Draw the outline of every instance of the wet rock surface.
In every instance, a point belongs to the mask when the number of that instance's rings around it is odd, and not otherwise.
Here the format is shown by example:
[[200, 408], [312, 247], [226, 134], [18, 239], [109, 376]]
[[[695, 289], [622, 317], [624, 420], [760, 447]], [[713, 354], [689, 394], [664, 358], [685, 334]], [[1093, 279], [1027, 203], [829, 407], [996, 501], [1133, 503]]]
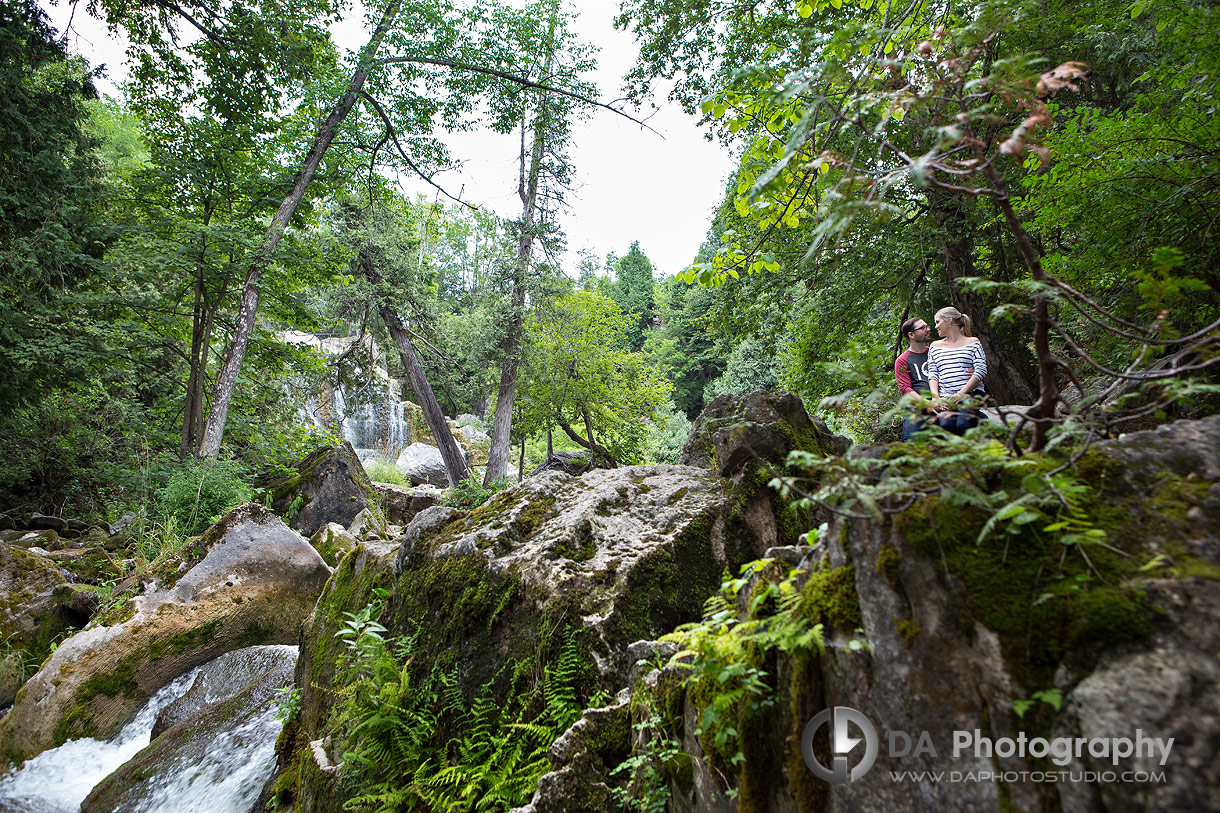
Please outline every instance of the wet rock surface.
[[280, 726], [275, 719], [275, 698], [280, 690], [291, 684], [296, 647], [280, 646], [250, 648], [232, 652], [204, 667], [187, 694], [160, 712], [151, 743], [96, 786], [81, 805], [81, 813], [110, 813], [123, 810], [182, 809], [186, 803], [203, 802], [211, 809], [239, 809], [236, 801], [248, 806], [256, 799], [274, 764], [274, 737]]

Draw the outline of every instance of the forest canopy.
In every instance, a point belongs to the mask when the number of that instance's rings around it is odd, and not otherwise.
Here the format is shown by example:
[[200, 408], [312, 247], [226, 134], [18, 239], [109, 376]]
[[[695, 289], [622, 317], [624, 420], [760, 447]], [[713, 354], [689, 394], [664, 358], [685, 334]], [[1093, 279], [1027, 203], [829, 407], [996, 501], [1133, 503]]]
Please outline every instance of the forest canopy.
[[[487, 483], [541, 461], [555, 449], [584, 453], [597, 466], [676, 460], [690, 423], [717, 393], [789, 388], [836, 430], [861, 441], [897, 439], [893, 366], [900, 322], [951, 305], [971, 316], [991, 368], [986, 388], [997, 404], [1031, 405], [1037, 445], [1050, 443], [1066, 412], [1098, 434], [1216, 408], [1220, 187], [1219, 60], [1215, 6], [1201, 2], [920, 2], [894, 7], [884, 0], [806, 0], [752, 3], [624, 0], [616, 22], [640, 48], [623, 90], [635, 106], [605, 104], [590, 79], [598, 43], [581, 43], [559, 2], [400, 0], [366, 4], [368, 41], [350, 50], [335, 42], [330, 24], [353, 11], [336, 3], [97, 3], [81, 9], [126, 32], [134, 47], [120, 96], [99, 98], [91, 60], [73, 55], [33, 0], [0, 3], [0, 203], [0, 507], [109, 516], [154, 503], [174, 476], [215, 458], [247, 480], [338, 438], [338, 425], [304, 419], [305, 408], [340, 389], [351, 404], [375, 396], [386, 374], [421, 411], [455, 484], [470, 473], [447, 423], [471, 415], [492, 433]], [[631, 117], [664, 96], [688, 110], [737, 160], [720, 201], [675, 199], [716, 213], [680, 274], [659, 275], [637, 235], [626, 233], [603, 253], [567, 254], [558, 215], [574, 202], [573, 127], [591, 114]], [[498, 216], [439, 183], [437, 172], [456, 163], [446, 135], [484, 129], [520, 138], [520, 157], [504, 185], [518, 190], [519, 215]], [[392, 180], [402, 173], [424, 179], [429, 197], [411, 195]], [[641, 195], [655, 194], [665, 178], [641, 178]], [[316, 346], [287, 340], [301, 332], [318, 338]]]

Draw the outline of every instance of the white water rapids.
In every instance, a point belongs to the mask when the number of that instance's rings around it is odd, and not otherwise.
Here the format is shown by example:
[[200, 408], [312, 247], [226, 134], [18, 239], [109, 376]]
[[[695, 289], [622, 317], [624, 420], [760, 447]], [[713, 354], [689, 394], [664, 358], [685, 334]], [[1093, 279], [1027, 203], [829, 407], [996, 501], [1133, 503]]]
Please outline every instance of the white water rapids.
[[[182, 756], [157, 765], [133, 813], [248, 813], [273, 769], [275, 740], [282, 726], [273, 702], [235, 728], [218, 730], [211, 737], [203, 757], [185, 762]], [[79, 813], [81, 803], [97, 784], [147, 746], [158, 712], [187, 692], [204, 666], [186, 674], [156, 693], [139, 713], [113, 740], [103, 741], [87, 738], [68, 742], [27, 761], [22, 768], [0, 779], [0, 813]]]

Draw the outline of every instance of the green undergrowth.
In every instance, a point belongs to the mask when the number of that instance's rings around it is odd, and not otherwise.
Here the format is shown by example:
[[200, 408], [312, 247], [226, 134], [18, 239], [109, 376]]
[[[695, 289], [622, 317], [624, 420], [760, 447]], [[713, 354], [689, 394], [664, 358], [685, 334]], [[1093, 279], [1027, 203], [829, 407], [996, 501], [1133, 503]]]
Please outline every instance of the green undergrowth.
[[[599, 677], [589, 652], [593, 642], [573, 627], [574, 612], [561, 601], [543, 605], [528, 599], [516, 579], [490, 570], [482, 555], [436, 557], [422, 545], [396, 576], [387, 561], [361, 556], [360, 549], [345, 556], [319, 602], [309, 657], [309, 687], [303, 691], [297, 731], [282, 747], [295, 751], [291, 766], [275, 787], [279, 804], [291, 804], [308, 782], [315, 799], [319, 788], [331, 787], [336, 805], [353, 810], [504, 810], [527, 802], [541, 774], [550, 769], [545, 750], [594, 699]], [[336, 761], [344, 766], [334, 781], [316, 775], [307, 749], [309, 740], [330, 736]]]
[[347, 810], [497, 811], [510, 809], [528, 801], [540, 777], [551, 768], [546, 753], [551, 743], [575, 721], [590, 698], [581, 691], [587, 683], [587, 662], [577, 635], [565, 624], [543, 641], [532, 657], [499, 659], [486, 681], [472, 687], [460, 663], [426, 657], [428, 626], [418, 623], [409, 634], [394, 635], [376, 620], [383, 607], [376, 601], [350, 617], [339, 635], [346, 648], [332, 729], [343, 753], [344, 767], [340, 781]]
[[696, 730], [707, 769], [740, 810], [763, 810], [771, 788], [783, 781], [783, 736], [775, 736], [782, 717], [775, 700], [783, 694], [778, 665], [781, 659], [801, 668], [825, 649], [827, 631], [845, 623], [850, 634], [859, 622], [859, 610], [850, 567], [818, 571], [816, 580], [769, 558], [745, 564], [737, 578], [725, 578], [719, 591], [706, 602], [701, 620], [681, 626], [661, 639], [678, 643], [681, 648], [652, 691], [635, 690], [631, 709], [637, 734], [632, 755], [615, 770], [626, 778], [618, 794], [624, 805], [637, 810], [662, 810], [672, 784], [689, 789], [695, 757], [676, 748], [682, 728], [682, 707], [688, 701], [697, 711]]

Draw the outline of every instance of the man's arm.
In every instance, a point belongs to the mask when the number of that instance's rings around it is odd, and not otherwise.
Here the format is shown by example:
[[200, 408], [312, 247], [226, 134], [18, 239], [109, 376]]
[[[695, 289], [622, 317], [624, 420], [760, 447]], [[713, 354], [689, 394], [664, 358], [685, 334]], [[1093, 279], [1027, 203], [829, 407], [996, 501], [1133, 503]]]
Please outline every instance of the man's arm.
[[909, 394], [914, 395], [915, 393], [911, 385], [911, 381], [907, 362], [907, 358], [910, 350], [905, 351], [896, 359], [894, 367], [895, 375], [899, 391], [901, 397]]

